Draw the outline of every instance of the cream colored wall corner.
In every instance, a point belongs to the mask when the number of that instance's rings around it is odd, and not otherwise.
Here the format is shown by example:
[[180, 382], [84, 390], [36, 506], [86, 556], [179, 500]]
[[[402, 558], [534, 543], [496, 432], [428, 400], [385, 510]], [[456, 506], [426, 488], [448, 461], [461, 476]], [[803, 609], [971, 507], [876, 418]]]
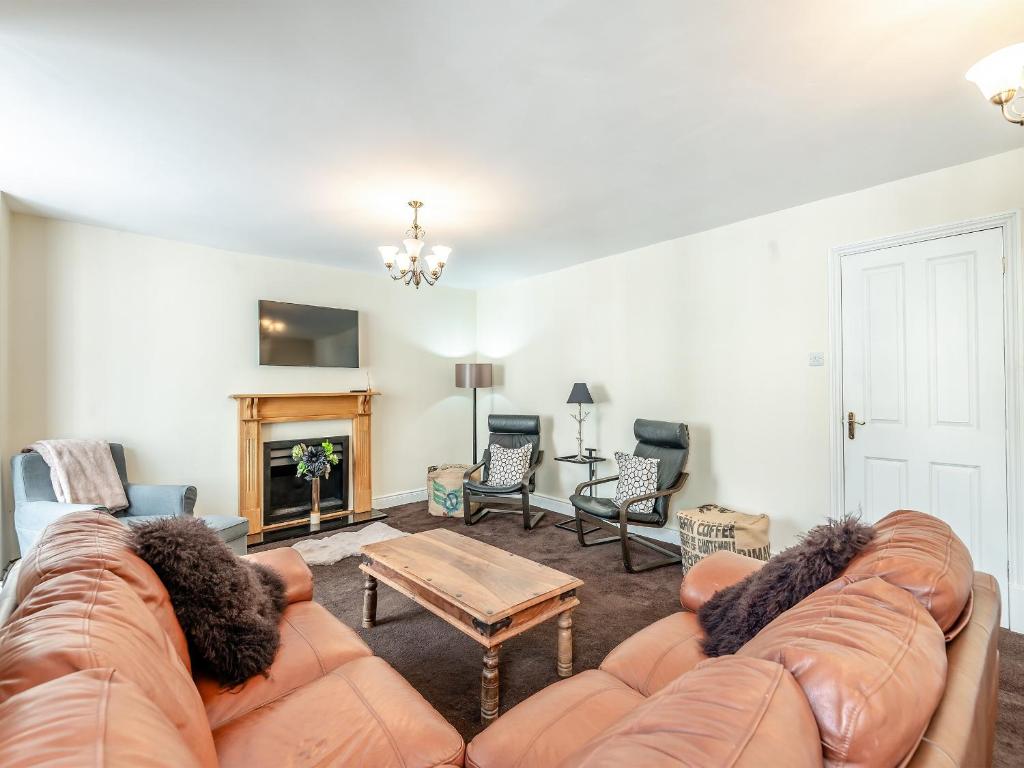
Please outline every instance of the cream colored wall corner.
[[0, 572], [17, 554], [17, 547], [9, 501], [10, 495], [9, 451], [10, 447], [9, 418], [10, 411], [9, 382], [11, 367], [10, 353], [11, 317], [11, 291], [10, 272], [12, 251], [11, 244], [11, 214], [6, 194], [0, 191], [0, 452], [0, 548]]
[[[827, 254], [830, 247], [1024, 207], [1024, 148], [1004, 154], [797, 207], [477, 292], [477, 345], [480, 360], [501, 366], [501, 385], [481, 393], [481, 434], [488, 412], [539, 413], [548, 457], [575, 451], [575, 427], [565, 401], [573, 381], [586, 381], [598, 402], [585, 426], [585, 445], [598, 447], [604, 457], [636, 445], [630, 429], [636, 416], [688, 422], [691, 432], [690, 482], [672, 505], [677, 509], [711, 502], [771, 515], [773, 548], [787, 547], [798, 533], [822, 521], [828, 510], [827, 367], [808, 367], [809, 353], [825, 351], [827, 340]], [[582, 468], [549, 461], [539, 476], [538, 492], [564, 500], [585, 475]], [[600, 473], [614, 474], [613, 461], [599, 466]]]
[[[12, 335], [10, 393], [13, 403], [3, 456], [40, 437], [93, 437], [125, 443], [130, 477], [139, 482], [189, 483], [198, 486], [198, 514], [232, 514], [237, 510], [237, 413], [231, 392], [346, 391], [367, 386], [366, 372], [382, 395], [374, 401], [373, 465], [375, 498], [424, 489], [426, 466], [461, 455], [465, 439], [463, 402], [452, 381], [454, 363], [473, 359], [475, 347], [475, 297], [471, 291], [440, 286], [415, 292], [374, 275], [320, 265], [230, 252], [16, 213], [12, 218], [14, 254], [11, 273], [17, 333]], [[292, 368], [258, 366], [257, 300], [262, 298], [359, 310], [363, 369]], [[321, 424], [308, 424], [309, 435], [322, 435]]]

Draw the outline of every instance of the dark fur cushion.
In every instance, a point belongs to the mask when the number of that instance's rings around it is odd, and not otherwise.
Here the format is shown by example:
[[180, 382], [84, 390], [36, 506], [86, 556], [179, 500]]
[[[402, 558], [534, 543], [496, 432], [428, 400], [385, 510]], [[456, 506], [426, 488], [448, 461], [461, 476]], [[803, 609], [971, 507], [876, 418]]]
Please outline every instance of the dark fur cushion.
[[168, 590], [178, 620], [187, 639], [194, 667], [225, 686], [235, 687], [256, 674], [266, 674], [280, 645], [279, 620], [286, 605], [285, 586], [279, 575], [270, 569], [238, 558], [213, 530], [196, 517], [176, 517], [133, 526], [133, 544], [138, 555], [152, 567]]
[[743, 580], [714, 594], [698, 611], [698, 619], [705, 633], [703, 649], [707, 656], [719, 656], [734, 653], [774, 619], [815, 591], [839, 576], [852, 558], [872, 540], [875, 531], [870, 526], [862, 525], [857, 517], [845, 517], [811, 529], [799, 543], [773, 557], [760, 569]]

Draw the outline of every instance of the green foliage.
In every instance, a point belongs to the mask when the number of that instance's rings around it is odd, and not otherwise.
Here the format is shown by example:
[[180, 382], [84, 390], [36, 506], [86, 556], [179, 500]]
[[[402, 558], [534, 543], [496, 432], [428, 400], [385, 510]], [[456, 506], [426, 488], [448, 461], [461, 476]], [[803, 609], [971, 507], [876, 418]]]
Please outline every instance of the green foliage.
[[338, 464], [340, 459], [334, 451], [334, 445], [329, 441], [325, 440], [320, 446], [307, 446], [303, 443], [296, 444], [292, 450], [292, 459], [297, 462], [296, 476], [304, 478], [309, 481], [319, 478], [329, 478], [331, 467]]

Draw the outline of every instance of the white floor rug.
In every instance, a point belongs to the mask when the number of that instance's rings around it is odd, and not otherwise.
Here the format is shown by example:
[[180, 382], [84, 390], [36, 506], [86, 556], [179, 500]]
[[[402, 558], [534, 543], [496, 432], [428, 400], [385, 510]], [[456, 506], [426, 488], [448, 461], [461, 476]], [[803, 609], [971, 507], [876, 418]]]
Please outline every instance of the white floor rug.
[[368, 544], [392, 539], [409, 535], [380, 522], [375, 522], [358, 531], [354, 532], [341, 532], [322, 539], [306, 539], [291, 546], [298, 551], [308, 565], [329, 565], [351, 556], [359, 554], [361, 546]]

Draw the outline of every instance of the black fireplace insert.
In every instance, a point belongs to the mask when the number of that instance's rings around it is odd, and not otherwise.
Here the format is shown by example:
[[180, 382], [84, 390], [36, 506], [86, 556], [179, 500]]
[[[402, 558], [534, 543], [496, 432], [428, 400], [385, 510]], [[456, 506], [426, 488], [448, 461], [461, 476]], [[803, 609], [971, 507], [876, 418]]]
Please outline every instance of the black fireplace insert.
[[349, 479], [349, 436], [334, 436], [264, 442], [263, 447], [263, 526], [308, 517], [311, 510], [311, 482], [296, 476], [296, 464], [291, 455], [293, 446], [301, 442], [307, 445], [318, 445], [327, 439], [334, 445], [334, 452], [339, 458], [339, 463], [332, 467], [329, 477], [320, 481], [320, 510], [321, 514], [348, 509]]

